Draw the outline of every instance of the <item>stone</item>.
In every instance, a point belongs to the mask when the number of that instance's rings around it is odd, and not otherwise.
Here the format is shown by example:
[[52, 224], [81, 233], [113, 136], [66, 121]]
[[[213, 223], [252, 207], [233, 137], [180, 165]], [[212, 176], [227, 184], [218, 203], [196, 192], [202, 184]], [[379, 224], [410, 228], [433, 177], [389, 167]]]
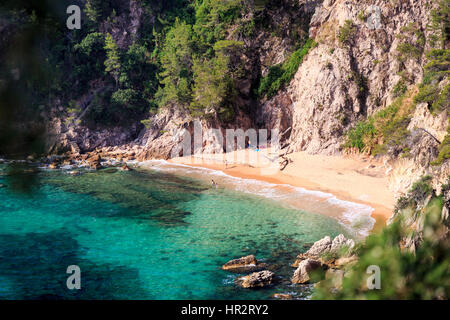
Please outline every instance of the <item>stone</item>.
[[322, 269], [322, 264], [320, 261], [312, 259], [307, 259], [302, 261], [301, 261], [298, 267], [295, 271], [293, 276], [291, 280], [293, 284], [304, 284], [308, 283], [312, 280], [311, 277], [311, 273], [314, 271]]
[[322, 239], [314, 243], [314, 244], [306, 253], [306, 255], [313, 256], [320, 256], [320, 255], [330, 251], [332, 244], [331, 237], [327, 236]]
[[265, 287], [270, 285], [274, 283], [274, 276], [275, 276], [273, 272], [266, 270], [258, 272], [255, 272], [247, 276], [241, 277], [236, 279], [236, 283], [242, 287], [245, 288], [250, 288]]
[[126, 164], [124, 164], [121, 168], [121, 170], [126, 171], [131, 171], [132, 169]]
[[289, 294], [283, 294], [277, 293], [272, 296], [272, 297], [276, 299], [283, 300], [292, 300], [292, 296]]
[[59, 164], [56, 162], [52, 162], [49, 166], [48, 168], [54, 170], [54, 169], [58, 169], [59, 168]]
[[225, 270], [238, 273], [253, 272], [265, 268], [267, 265], [263, 263], [259, 263], [253, 254], [248, 256], [242, 257], [241, 258], [232, 260], [228, 262], [222, 266], [222, 269]]
[[348, 257], [343, 257], [336, 260], [335, 263], [336, 266], [341, 267], [347, 265], [356, 263], [358, 261], [358, 257], [355, 255]]
[[0, 189], [8, 187], [4, 184], [0, 183]]

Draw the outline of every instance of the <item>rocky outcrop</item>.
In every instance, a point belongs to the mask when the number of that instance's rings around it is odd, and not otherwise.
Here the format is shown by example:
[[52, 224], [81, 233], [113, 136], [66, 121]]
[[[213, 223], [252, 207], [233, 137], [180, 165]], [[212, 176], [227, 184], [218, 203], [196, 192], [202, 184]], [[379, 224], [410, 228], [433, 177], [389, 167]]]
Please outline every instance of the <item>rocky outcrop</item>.
[[[323, 265], [320, 261], [307, 258], [309, 259], [304, 260], [299, 263], [298, 267], [295, 271], [293, 276], [291, 280], [293, 284], [304, 284], [308, 283], [313, 279], [311, 279], [313, 271], [314, 272], [318, 273], [322, 270], [323, 266]], [[316, 282], [319, 278], [313, 278]]]
[[[355, 1], [337, 0], [333, 1], [325, 1], [315, 12], [310, 25], [310, 35], [319, 45], [309, 53], [286, 91], [293, 102], [293, 131], [291, 137], [291, 148], [296, 151], [331, 154], [338, 152], [343, 141], [343, 133], [359, 119], [391, 103], [393, 99], [392, 88], [401, 79], [398, 75], [399, 67], [397, 48], [400, 40], [396, 38], [402, 28], [412, 23], [416, 23], [418, 29], [426, 33], [430, 9], [426, 4], [430, 1], [404, 1], [389, 5], [380, 0], [359, 2]], [[366, 14], [371, 5], [380, 6], [382, 16], [387, 17], [374, 29], [360, 15], [361, 11]], [[419, 81], [423, 73], [422, 65], [424, 61], [411, 59], [404, 63], [412, 84]], [[350, 35], [348, 45], [341, 43], [338, 38], [339, 31], [347, 19], [354, 22], [354, 33]]]
[[255, 272], [253, 271], [261, 270], [267, 266], [266, 264], [258, 262], [254, 255], [248, 255], [250, 256], [240, 257], [242, 258], [232, 260], [228, 262], [222, 266], [222, 269], [225, 270], [238, 273]]
[[341, 249], [345, 247], [350, 249], [354, 247], [355, 243], [353, 239], [348, 239], [342, 234], [336, 236], [333, 240], [328, 236], [324, 237], [323, 239], [316, 241], [310, 249], [306, 253], [298, 255], [296, 260], [292, 266], [297, 268], [301, 262], [307, 259], [320, 259], [323, 255], [328, 253], [333, 254], [338, 254]]
[[272, 272], [267, 270], [263, 270], [265, 271], [256, 272], [246, 276], [236, 279], [236, 283], [242, 287], [245, 288], [259, 288], [268, 286], [274, 283], [275, 279], [275, 274]]

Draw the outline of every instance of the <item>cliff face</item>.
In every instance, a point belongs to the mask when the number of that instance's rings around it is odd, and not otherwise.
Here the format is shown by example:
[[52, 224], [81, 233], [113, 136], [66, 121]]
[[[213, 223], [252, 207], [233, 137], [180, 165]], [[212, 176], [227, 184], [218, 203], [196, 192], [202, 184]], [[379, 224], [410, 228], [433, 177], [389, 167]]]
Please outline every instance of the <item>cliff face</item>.
[[[370, 0], [365, 1], [335, 0], [316, 1], [302, 0], [284, 0], [281, 5], [264, 9], [264, 26], [249, 34], [238, 32], [240, 25], [231, 25], [226, 39], [242, 42], [245, 48], [237, 59], [243, 66], [243, 76], [236, 80], [237, 93], [233, 103], [236, 116], [232, 121], [224, 122], [217, 116], [200, 119], [203, 131], [210, 128], [223, 130], [230, 128], [255, 128], [278, 129], [283, 132], [290, 128], [288, 142], [292, 151], [305, 151], [311, 153], [335, 154], [345, 151], [342, 147], [346, 140], [346, 135], [355, 125], [391, 105], [398, 95], [399, 84], [415, 94], [424, 76], [425, 54], [430, 48], [429, 42], [421, 40], [430, 38], [430, 12], [437, 5], [433, 0], [406, 0], [396, 1]], [[149, 118], [146, 129], [138, 123], [131, 126], [108, 129], [88, 129], [77, 124], [68, 125], [58, 119], [52, 122], [53, 141], [51, 145], [54, 151], [65, 149], [87, 151], [100, 147], [127, 144], [138, 145], [141, 151], [137, 157], [142, 160], [152, 158], [168, 158], [181, 137], [176, 134], [182, 128], [192, 132], [195, 118], [188, 111], [175, 104], [170, 104]], [[425, 103], [417, 103], [408, 119], [406, 144], [410, 154], [406, 157], [396, 152], [386, 152], [384, 156], [386, 172], [390, 177], [390, 187], [396, 196], [406, 192], [417, 179], [426, 174], [433, 175], [432, 185], [438, 190], [450, 173], [448, 160], [437, 166], [431, 165], [439, 153], [439, 147], [447, 134], [449, 102], [442, 112], [432, 113]], [[120, 48], [127, 49], [134, 38], [143, 36], [141, 27], [154, 23], [155, 17], [145, 16], [139, 2], [131, 0], [124, 4], [116, 19], [102, 23], [100, 30], [104, 33], [111, 33]], [[284, 62], [301, 42], [310, 36], [317, 44], [305, 57], [292, 80], [272, 97], [254, 95], [260, 78], [268, 76], [271, 67]], [[212, 136], [206, 136], [201, 151], [208, 152], [221, 150]], [[399, 48], [406, 41], [416, 50], [408, 56], [401, 56]], [[412, 94], [403, 103], [413, 105]], [[251, 22], [254, 12], [242, 19]], [[440, 87], [449, 81], [444, 79]]]
[[[288, 87], [272, 99], [262, 102], [259, 117], [271, 126], [293, 127], [290, 144], [292, 151], [306, 151], [310, 153], [334, 154], [341, 151], [345, 138], [345, 133], [359, 120], [364, 119], [391, 104], [395, 100], [394, 89], [397, 83], [406, 75], [409, 88], [414, 88], [422, 81], [424, 65], [426, 61], [423, 53], [429, 48], [425, 45], [417, 57], [400, 61], [398, 49], [403, 34], [408, 26], [414, 25], [415, 30], [429, 37], [430, 10], [433, 6], [433, 1], [400, 1], [387, 3], [383, 1], [361, 1], [327, 0], [317, 7], [310, 25], [310, 35], [319, 44], [307, 56]], [[434, 167], [429, 165], [437, 156], [439, 144], [447, 134], [448, 118], [448, 108], [437, 115], [432, 115], [425, 104], [418, 104], [413, 114], [408, 128], [412, 133], [410, 139], [410, 157], [386, 156], [386, 169], [390, 176], [390, 187], [397, 196], [407, 191], [415, 181], [423, 175], [430, 174], [434, 177], [433, 183], [435, 187], [445, 182], [450, 173], [448, 161], [441, 166]], [[378, 6], [381, 14], [379, 24], [374, 28], [367, 15], [370, 11], [370, 6]], [[347, 21], [352, 21], [353, 29], [344, 43], [338, 35]], [[422, 130], [416, 128], [424, 129], [433, 135], [438, 141]], [[408, 35], [415, 41], [416, 34]]]

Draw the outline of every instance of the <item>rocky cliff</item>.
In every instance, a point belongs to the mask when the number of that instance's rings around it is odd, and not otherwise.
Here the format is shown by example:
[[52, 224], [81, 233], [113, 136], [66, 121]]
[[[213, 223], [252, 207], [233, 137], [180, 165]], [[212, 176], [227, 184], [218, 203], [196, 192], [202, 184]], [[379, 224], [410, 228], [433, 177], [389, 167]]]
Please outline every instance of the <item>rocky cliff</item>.
[[[314, 153], [334, 154], [350, 151], [343, 148], [349, 130], [394, 103], [400, 89], [406, 97], [402, 105], [408, 105], [407, 133], [402, 142], [406, 145], [402, 150], [408, 149], [408, 155], [392, 148], [376, 156], [384, 158], [386, 172], [390, 177], [390, 187], [397, 197], [406, 192], [417, 179], [426, 174], [433, 175], [433, 186], [438, 190], [450, 173], [449, 160], [437, 165], [432, 165], [447, 134], [449, 101], [444, 102], [445, 107], [437, 113], [431, 112], [426, 103], [414, 103], [413, 98], [424, 77], [424, 68], [427, 63], [426, 52], [431, 48], [428, 40], [432, 35], [430, 29], [431, 10], [436, 7], [436, 2], [429, 0], [410, 0], [392, 1], [372, 0], [362, 1], [340, 0], [311, 1], [307, 0], [284, 1], [280, 5], [264, 11], [265, 27], [248, 34], [236, 31], [240, 25], [231, 25], [227, 33], [227, 40], [243, 41], [244, 48], [238, 60], [244, 67], [244, 75], [236, 81], [238, 91], [234, 102], [235, 118], [231, 121], [223, 121], [217, 116], [197, 119], [185, 109], [175, 104], [162, 108], [148, 119], [146, 129], [138, 123], [126, 128], [91, 130], [77, 124], [68, 126], [56, 119], [52, 128], [57, 141], [51, 144], [53, 151], [60, 149], [90, 151], [98, 147], [126, 144], [137, 145], [141, 151], [137, 159], [168, 158], [180, 138], [176, 133], [181, 129], [193, 130], [193, 121], [200, 119], [203, 129], [254, 128], [278, 129], [282, 132], [290, 128], [288, 140], [290, 150]], [[292, 80], [272, 97], [265, 95], [259, 96], [254, 93], [259, 81], [269, 73], [271, 67], [284, 62], [295, 49], [296, 41], [303, 41], [308, 37], [314, 39], [316, 44], [303, 60]], [[144, 17], [139, 2], [127, 1], [127, 13], [102, 24], [103, 32], [111, 32], [119, 46], [125, 48], [130, 45], [132, 37], [141, 36], [140, 32]], [[204, 137], [202, 152], [221, 151], [213, 137]], [[255, 12], [251, 11], [242, 21], [251, 21]], [[415, 50], [404, 53], [405, 43]], [[446, 77], [441, 82], [441, 87], [449, 83]], [[146, 24], [155, 22], [147, 17]]]

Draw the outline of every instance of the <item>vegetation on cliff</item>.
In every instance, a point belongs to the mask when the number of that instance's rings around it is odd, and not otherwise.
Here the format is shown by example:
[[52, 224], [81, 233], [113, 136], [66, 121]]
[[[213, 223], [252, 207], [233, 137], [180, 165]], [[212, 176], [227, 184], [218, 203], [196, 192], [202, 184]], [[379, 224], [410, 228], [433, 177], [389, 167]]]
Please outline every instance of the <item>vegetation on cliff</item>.
[[[401, 41], [397, 48], [401, 80], [393, 87], [393, 96], [398, 97], [391, 105], [360, 122], [353, 128], [347, 132], [347, 140], [343, 148], [356, 148], [360, 151], [375, 155], [380, 154], [386, 154], [408, 156], [409, 148], [405, 140], [412, 134], [408, 129], [412, 116], [417, 105], [422, 103], [426, 104], [431, 114], [435, 115], [445, 111], [450, 112], [449, 78], [450, 72], [450, 52], [448, 48], [449, 36], [449, 19], [448, 12], [449, 0], [441, 0], [437, 8], [431, 11], [431, 22], [429, 26], [430, 33], [428, 38], [412, 23], [402, 29], [402, 34], [396, 37]], [[409, 59], [417, 59], [426, 58], [423, 81], [419, 86], [417, 93], [413, 87], [408, 91], [408, 78], [404, 63]], [[448, 135], [444, 140], [440, 141], [439, 154], [433, 165], [441, 164], [450, 157], [448, 142]], [[346, 39], [350, 31], [350, 23], [342, 28], [340, 35]], [[424, 55], [424, 48], [427, 43], [432, 48]]]

